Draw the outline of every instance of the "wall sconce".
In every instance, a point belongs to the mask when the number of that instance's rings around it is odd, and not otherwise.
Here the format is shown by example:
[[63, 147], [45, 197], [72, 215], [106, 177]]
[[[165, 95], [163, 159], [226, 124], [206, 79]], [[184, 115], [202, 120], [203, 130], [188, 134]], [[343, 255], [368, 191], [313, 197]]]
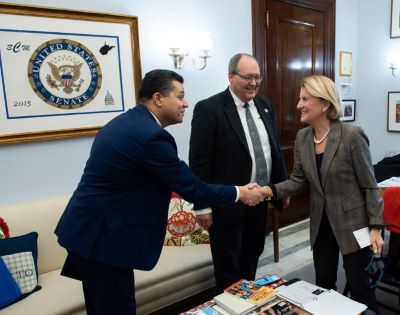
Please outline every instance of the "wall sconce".
[[185, 53], [180, 53], [180, 48], [170, 48], [171, 51], [172, 52], [168, 55], [172, 57], [175, 69], [182, 69], [184, 64], [184, 57], [188, 55], [188, 53], [184, 54]]
[[[200, 51], [200, 54], [196, 57], [200, 59], [199, 64], [194, 57], [192, 57], [193, 65], [196, 70], [202, 70], [206, 67], [207, 63], [207, 59], [211, 57], [209, 53], [212, 46], [212, 43], [209, 37], [209, 32], [201, 32], [197, 37], [194, 44], [195, 50]], [[172, 57], [175, 69], [182, 69], [184, 65], [185, 61], [185, 57], [189, 55], [189, 53], [182, 52], [182, 49], [178, 47], [179, 48], [170, 48], [171, 53], [168, 55]]]
[[393, 51], [389, 53], [388, 61], [389, 65], [389, 69], [391, 69], [393, 77], [400, 77], [400, 57], [399, 53]]
[[340, 84], [342, 88], [343, 92], [343, 95], [347, 95], [352, 84], [350, 79], [346, 81], [342, 81]]

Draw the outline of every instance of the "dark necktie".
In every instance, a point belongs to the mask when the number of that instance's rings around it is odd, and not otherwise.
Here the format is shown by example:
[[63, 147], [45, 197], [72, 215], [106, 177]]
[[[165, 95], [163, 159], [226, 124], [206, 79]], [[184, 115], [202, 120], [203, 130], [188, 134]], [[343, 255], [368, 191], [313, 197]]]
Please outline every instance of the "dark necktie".
[[245, 102], [244, 106], [246, 115], [246, 119], [248, 127], [251, 140], [253, 147], [255, 160], [256, 170], [256, 181], [260, 186], [264, 186], [269, 183], [267, 165], [260, 138], [259, 134], [249, 108], [249, 104]]

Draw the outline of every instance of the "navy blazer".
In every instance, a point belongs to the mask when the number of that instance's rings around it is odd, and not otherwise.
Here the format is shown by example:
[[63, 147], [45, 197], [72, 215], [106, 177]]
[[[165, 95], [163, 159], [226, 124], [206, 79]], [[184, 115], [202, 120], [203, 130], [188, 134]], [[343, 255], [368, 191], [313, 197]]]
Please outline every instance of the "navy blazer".
[[99, 131], [95, 139], [81, 180], [69, 202], [56, 228], [55, 233], [61, 246], [85, 258], [91, 257], [105, 264], [118, 267], [151, 270], [159, 259], [165, 235], [169, 202], [173, 190], [185, 199], [205, 207], [220, 204], [234, 204], [237, 192], [233, 186], [209, 185], [198, 179], [186, 164], [178, 158], [176, 144], [172, 136], [158, 124], [145, 106], [139, 105], [115, 118]]

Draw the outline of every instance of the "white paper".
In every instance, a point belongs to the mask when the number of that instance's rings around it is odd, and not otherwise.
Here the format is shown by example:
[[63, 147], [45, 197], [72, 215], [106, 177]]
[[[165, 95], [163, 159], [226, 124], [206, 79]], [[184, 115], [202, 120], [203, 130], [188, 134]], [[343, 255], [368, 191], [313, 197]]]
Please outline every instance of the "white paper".
[[333, 290], [330, 290], [325, 292], [318, 296], [318, 300], [304, 304], [304, 309], [311, 313], [315, 315], [356, 315], [361, 313], [367, 309], [367, 306], [352, 300]]
[[395, 187], [400, 186], [400, 177], [392, 177], [390, 178], [378, 183], [378, 187], [384, 188], [391, 187]]
[[368, 227], [367, 227], [354, 231], [353, 232], [353, 233], [361, 249], [372, 244], [371, 243], [369, 235], [369, 231]]
[[315, 315], [354, 315], [362, 313], [368, 306], [354, 301], [333, 290], [327, 290], [302, 280], [300, 280], [288, 286], [283, 285], [277, 288], [279, 296], [299, 306], [309, 312]]
[[302, 280], [301, 280], [287, 286], [285, 285], [280, 286], [276, 289], [278, 293], [278, 295], [287, 300], [298, 306], [302, 307], [307, 303], [317, 299], [317, 298], [321, 293], [324, 289], [315, 285]]

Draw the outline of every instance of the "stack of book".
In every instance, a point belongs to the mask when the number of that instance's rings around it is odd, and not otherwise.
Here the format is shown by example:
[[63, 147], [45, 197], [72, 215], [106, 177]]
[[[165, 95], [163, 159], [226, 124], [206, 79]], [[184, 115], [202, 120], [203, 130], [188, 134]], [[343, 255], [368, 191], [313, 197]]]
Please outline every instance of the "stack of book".
[[209, 301], [189, 311], [183, 313], [180, 315], [268, 315], [272, 314], [277, 315], [343, 315], [354, 315], [362, 313], [367, 309], [366, 305], [354, 301], [333, 290], [327, 290], [310, 283], [296, 279], [288, 282], [275, 275], [269, 275], [253, 281], [241, 280], [227, 288], [222, 294], [218, 295], [211, 301]]
[[276, 275], [269, 275], [252, 281], [242, 279], [225, 289], [224, 292], [214, 297], [215, 303], [230, 314], [241, 315], [247, 314], [272, 300], [276, 296], [276, 291], [272, 284], [280, 281], [285, 282]]

